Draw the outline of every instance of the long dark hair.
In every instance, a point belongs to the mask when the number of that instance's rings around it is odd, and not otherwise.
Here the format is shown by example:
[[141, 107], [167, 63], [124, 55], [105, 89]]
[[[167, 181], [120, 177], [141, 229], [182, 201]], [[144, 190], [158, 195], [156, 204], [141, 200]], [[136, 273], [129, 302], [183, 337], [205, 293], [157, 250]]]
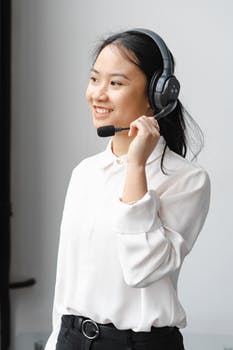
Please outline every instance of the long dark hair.
[[[199, 153], [203, 146], [203, 135], [199, 126], [185, 109], [179, 99], [176, 107], [171, 113], [164, 117], [159, 121], [160, 131], [166, 142], [161, 160], [161, 168], [164, 173], [163, 163], [165, 154], [167, 147], [176, 153], [185, 158], [188, 150], [191, 152], [193, 160]], [[109, 36], [107, 39], [102, 41], [95, 51], [94, 62], [102, 50], [107, 46], [111, 44], [116, 45], [120, 51], [146, 75], [149, 90], [149, 83], [155, 72], [161, 72], [163, 69], [163, 60], [159, 49], [153, 39], [146, 35], [146, 34], [134, 31], [126, 31]], [[171, 57], [175, 66], [173, 54], [170, 52]]]

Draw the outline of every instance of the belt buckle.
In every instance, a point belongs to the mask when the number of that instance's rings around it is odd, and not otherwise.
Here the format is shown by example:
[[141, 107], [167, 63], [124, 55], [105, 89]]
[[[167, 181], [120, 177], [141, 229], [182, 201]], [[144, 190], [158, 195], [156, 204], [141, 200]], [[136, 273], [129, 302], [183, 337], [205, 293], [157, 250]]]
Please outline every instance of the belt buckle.
[[[98, 337], [99, 335], [99, 328], [96, 322], [90, 319], [87, 319], [82, 322], [81, 330], [84, 336], [87, 338], [92, 340]], [[85, 329], [85, 325], [89, 324], [88, 323], [92, 324], [95, 328], [96, 329], [93, 329], [94, 334], [93, 335], [89, 335], [87, 334]]]

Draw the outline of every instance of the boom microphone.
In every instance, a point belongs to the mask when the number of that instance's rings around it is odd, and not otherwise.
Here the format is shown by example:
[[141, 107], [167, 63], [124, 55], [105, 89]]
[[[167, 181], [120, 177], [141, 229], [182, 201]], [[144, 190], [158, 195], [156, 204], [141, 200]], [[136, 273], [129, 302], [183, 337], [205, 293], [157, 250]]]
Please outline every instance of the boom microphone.
[[115, 127], [112, 125], [107, 125], [109, 126], [104, 126], [97, 128], [97, 132], [98, 136], [102, 137], [106, 137], [115, 135], [115, 133], [125, 130], [129, 130], [130, 129], [129, 127], [125, 128]]
[[[107, 137], [115, 135], [115, 133], [120, 132], [124, 130], [128, 130], [131, 128], [127, 127], [126, 128], [116, 127], [112, 125], [107, 125], [109, 126], [104, 126], [97, 128], [97, 132], [98, 136], [103, 137]], [[177, 102], [167, 105], [163, 110], [161, 110], [158, 114], [154, 115], [154, 117], [157, 121], [166, 116], [174, 110], [177, 104]]]

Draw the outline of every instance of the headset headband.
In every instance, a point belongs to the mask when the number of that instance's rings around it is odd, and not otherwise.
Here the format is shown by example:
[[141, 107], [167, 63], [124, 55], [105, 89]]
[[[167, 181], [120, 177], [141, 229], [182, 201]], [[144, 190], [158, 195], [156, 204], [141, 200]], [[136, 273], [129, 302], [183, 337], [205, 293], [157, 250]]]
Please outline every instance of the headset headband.
[[162, 57], [163, 63], [163, 71], [155, 71], [149, 83], [148, 95], [150, 104], [153, 110], [161, 111], [164, 116], [170, 113], [176, 106], [180, 88], [179, 82], [173, 74], [174, 70], [174, 66], [170, 52], [168, 48], [162, 38], [157, 34], [151, 30], [139, 28], [134, 29], [129, 31], [130, 32], [140, 33], [144, 34], [152, 39], [157, 46], [160, 51]]
[[144, 34], [148, 36], [155, 42], [159, 49], [160, 50], [163, 61], [163, 71], [162, 76], [164, 72], [167, 75], [172, 75], [174, 72], [174, 66], [171, 57], [170, 53], [165, 43], [161, 37], [159, 35], [152, 31], [147, 29], [140, 28], [136, 28], [131, 30], [137, 32]]

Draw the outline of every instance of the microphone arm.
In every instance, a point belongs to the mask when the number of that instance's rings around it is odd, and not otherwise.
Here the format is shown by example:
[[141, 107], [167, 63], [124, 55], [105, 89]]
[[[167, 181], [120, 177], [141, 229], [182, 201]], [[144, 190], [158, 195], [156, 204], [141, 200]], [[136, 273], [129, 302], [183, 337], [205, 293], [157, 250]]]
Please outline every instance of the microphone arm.
[[[107, 137], [115, 135], [115, 133], [120, 132], [124, 130], [128, 130], [131, 128], [127, 127], [123, 128], [119, 127], [116, 127], [112, 125], [107, 125], [109, 126], [104, 126], [97, 128], [97, 132], [98, 136], [103, 137]], [[154, 118], [158, 121], [162, 118], [166, 116], [174, 110], [177, 104], [177, 100], [175, 103], [171, 103], [159, 112], [158, 114], [154, 115]]]
[[177, 100], [176, 102], [168, 104], [168, 105], [157, 114], [154, 115], [154, 118], [158, 121], [169, 114], [170, 113], [175, 109], [177, 105]]

